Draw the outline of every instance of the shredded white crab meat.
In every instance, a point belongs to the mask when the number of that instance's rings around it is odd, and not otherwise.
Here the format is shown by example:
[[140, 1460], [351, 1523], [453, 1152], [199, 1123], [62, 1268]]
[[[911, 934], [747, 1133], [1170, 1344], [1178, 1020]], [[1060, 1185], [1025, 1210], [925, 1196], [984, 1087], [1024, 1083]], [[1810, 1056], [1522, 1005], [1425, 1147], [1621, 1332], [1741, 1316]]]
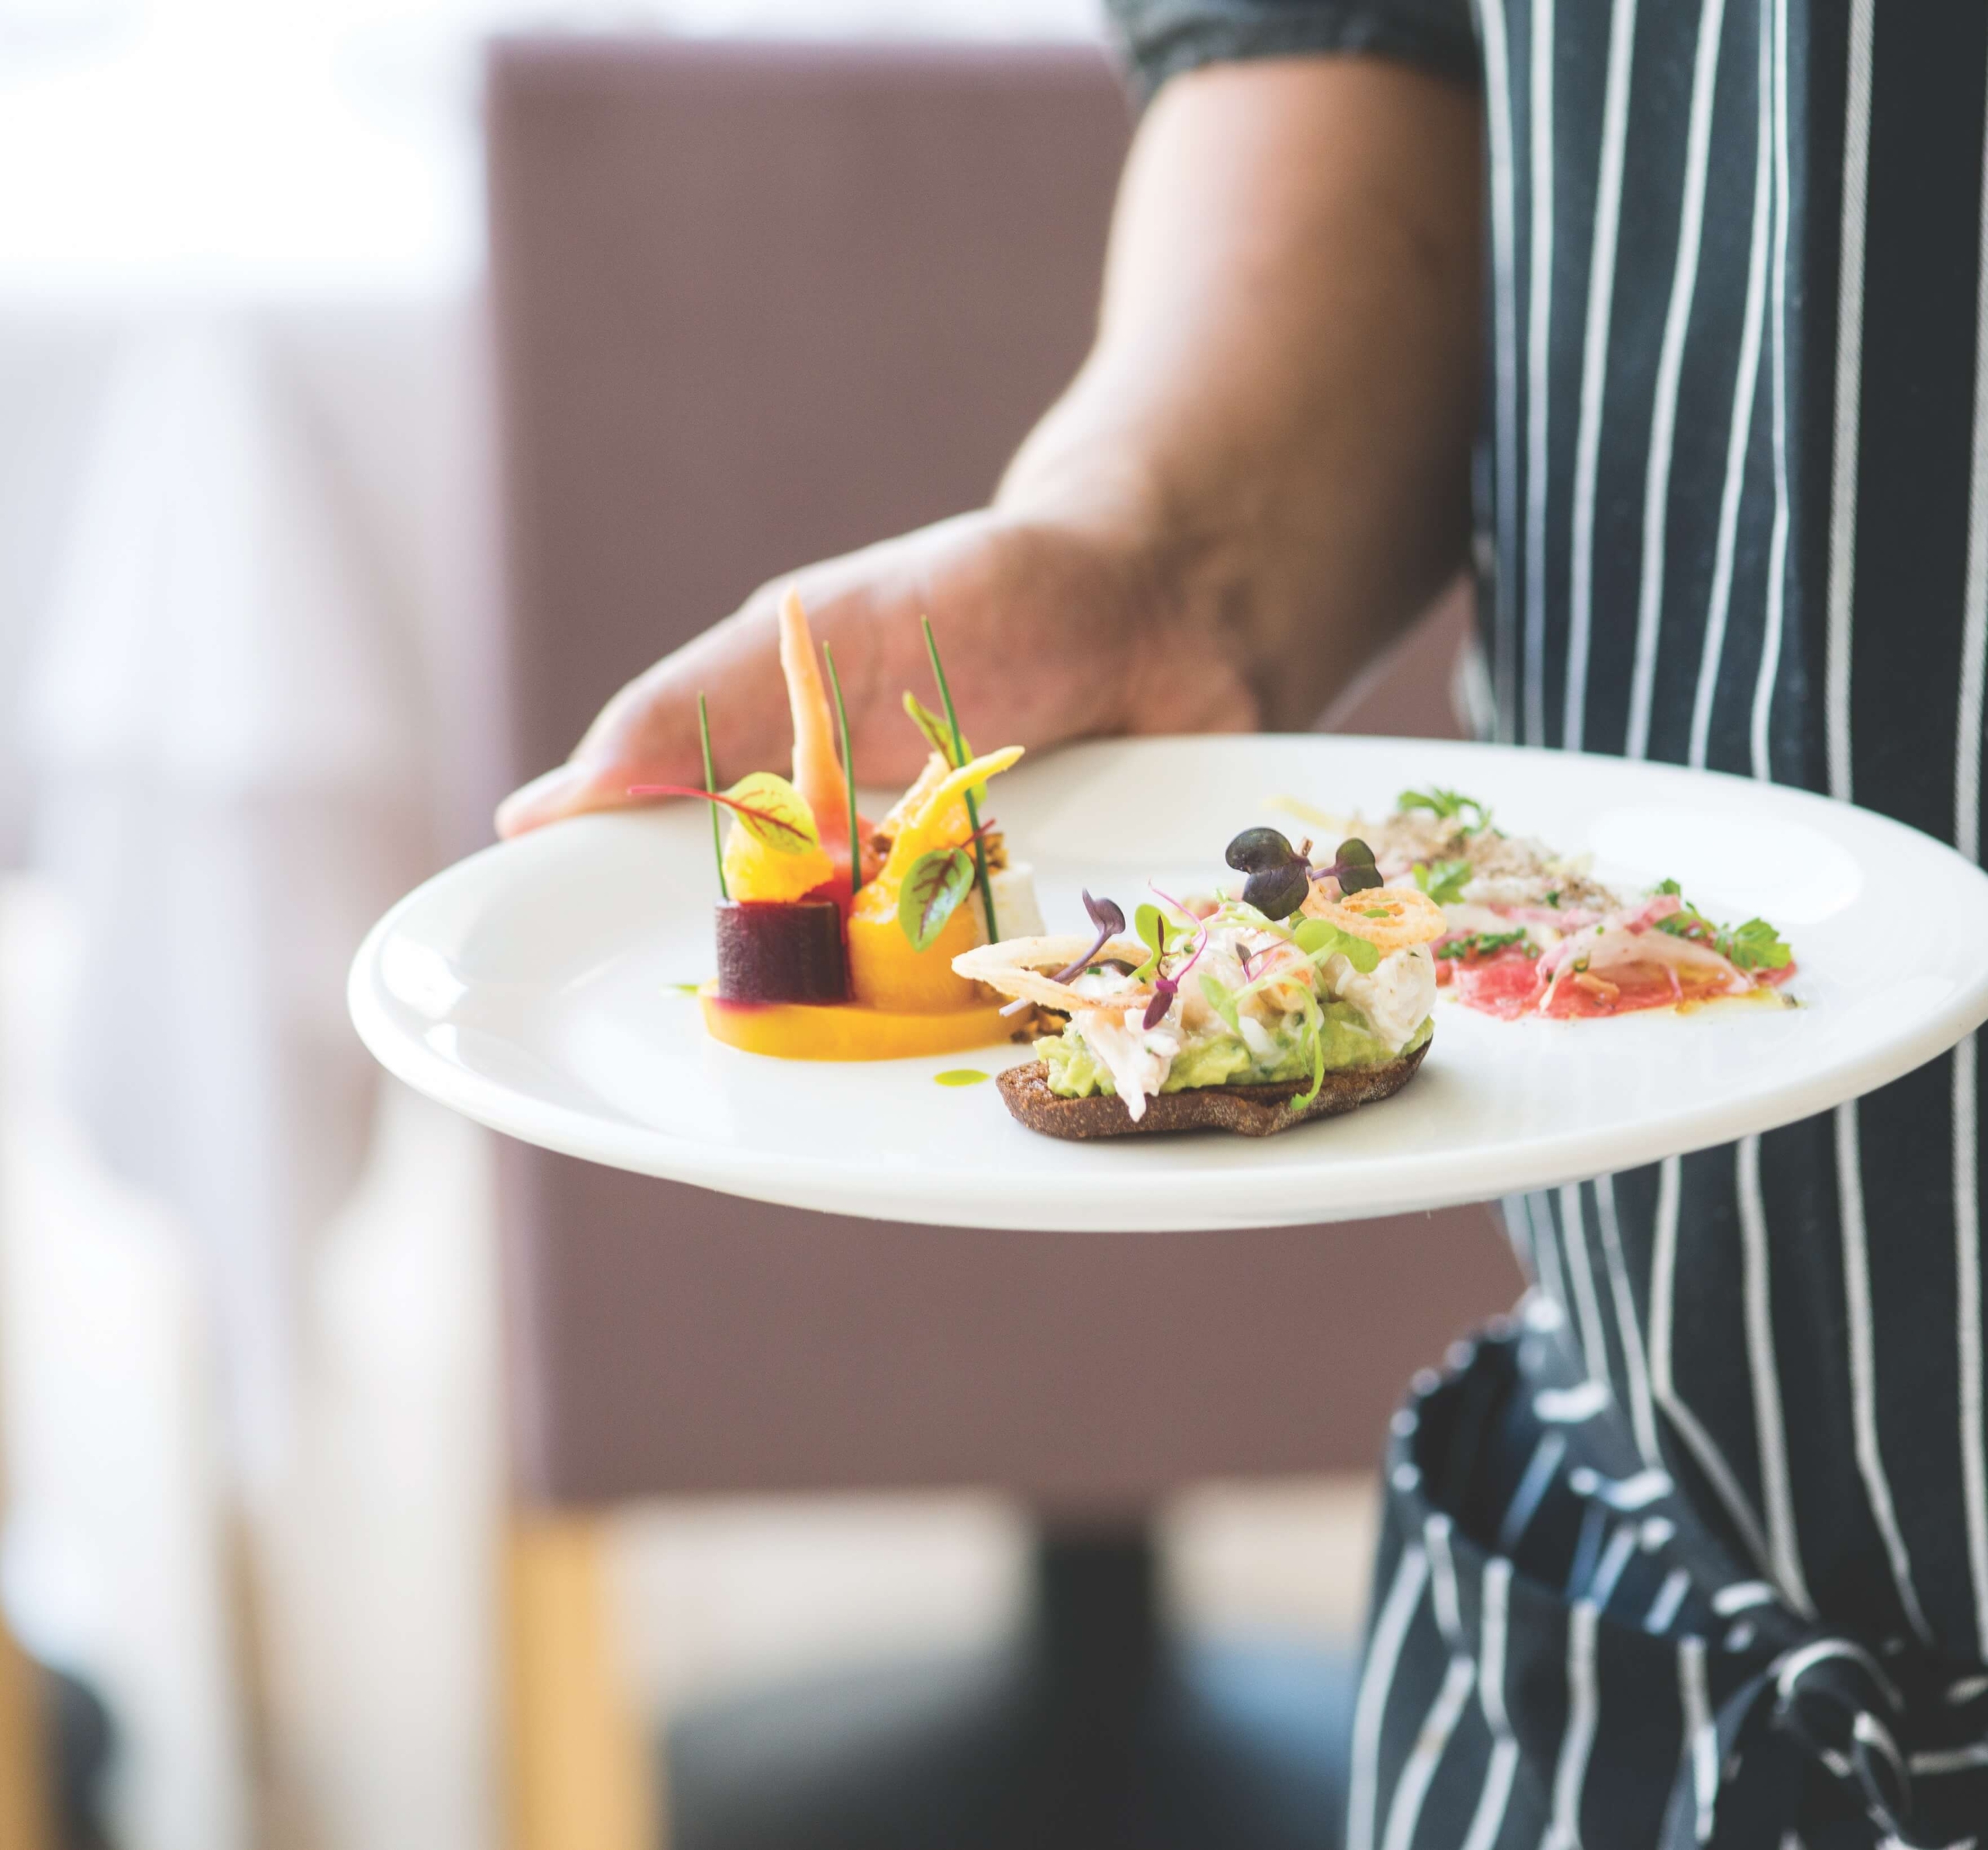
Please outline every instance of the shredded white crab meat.
[[1366, 1017], [1371, 1033], [1396, 1055], [1434, 1008], [1437, 987], [1434, 959], [1427, 945], [1418, 945], [1382, 958], [1372, 973], [1363, 975], [1338, 954], [1328, 959], [1322, 974], [1334, 996], [1357, 1008]]
[[1143, 1028], [1141, 1011], [1103, 1008], [1080, 1010], [1072, 1017], [1090, 1048], [1110, 1073], [1117, 1090], [1134, 1122], [1143, 1117], [1149, 1097], [1158, 1095], [1184, 1042], [1177, 1021], [1177, 1006], [1153, 1029]]

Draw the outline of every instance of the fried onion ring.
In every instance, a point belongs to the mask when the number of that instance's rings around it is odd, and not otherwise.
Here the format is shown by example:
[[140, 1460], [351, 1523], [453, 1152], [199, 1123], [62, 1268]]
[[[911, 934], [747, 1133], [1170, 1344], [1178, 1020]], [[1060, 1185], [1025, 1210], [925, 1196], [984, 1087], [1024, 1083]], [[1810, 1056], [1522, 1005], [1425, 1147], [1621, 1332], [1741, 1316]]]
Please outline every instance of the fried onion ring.
[[1301, 908], [1305, 916], [1324, 920], [1387, 953], [1442, 938], [1448, 929], [1441, 907], [1416, 888], [1387, 886], [1366, 889], [1336, 899], [1326, 897], [1322, 882], [1315, 883]]

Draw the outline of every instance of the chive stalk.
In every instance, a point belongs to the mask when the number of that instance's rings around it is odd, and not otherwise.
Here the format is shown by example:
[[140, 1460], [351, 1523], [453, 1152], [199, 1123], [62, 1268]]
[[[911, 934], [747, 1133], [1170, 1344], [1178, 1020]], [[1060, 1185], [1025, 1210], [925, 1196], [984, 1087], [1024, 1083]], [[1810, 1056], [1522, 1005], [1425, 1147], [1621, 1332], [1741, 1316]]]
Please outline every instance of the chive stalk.
[[853, 767], [853, 752], [843, 694], [830, 645], [824, 640], [822, 652], [835, 703], [841, 739], [843, 766], [848, 801], [848, 825], [852, 901], [862, 885], [860, 844], [858, 840], [857, 806]]
[[[977, 881], [982, 895], [989, 943], [999, 941], [994, 900], [979, 826], [977, 805], [970, 789], [964, 794], [972, 838]], [[953, 742], [956, 768], [967, 763], [963, 736], [928, 614], [921, 618], [926, 644]]]
[[[703, 762], [707, 795], [715, 795], [715, 782], [706, 698], [701, 690], [697, 696]], [[714, 802], [709, 805], [718, 882], [721, 899], [728, 902], [728, 889], [723, 866], [723, 852], [718, 805]]]

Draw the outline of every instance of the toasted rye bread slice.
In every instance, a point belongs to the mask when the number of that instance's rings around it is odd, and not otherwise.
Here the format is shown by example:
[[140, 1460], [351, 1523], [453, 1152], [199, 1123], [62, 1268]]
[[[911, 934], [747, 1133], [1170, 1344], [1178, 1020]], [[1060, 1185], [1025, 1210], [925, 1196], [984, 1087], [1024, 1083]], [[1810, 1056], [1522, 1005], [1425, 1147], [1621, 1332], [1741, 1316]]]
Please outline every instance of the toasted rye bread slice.
[[1048, 1066], [1039, 1062], [1012, 1067], [999, 1074], [997, 1083], [1012, 1115], [1026, 1127], [1045, 1135], [1074, 1140], [1194, 1130], [1225, 1130], [1248, 1136], [1267, 1136], [1315, 1119], [1340, 1115], [1393, 1095], [1414, 1076], [1427, 1051], [1427, 1040], [1412, 1052], [1384, 1065], [1326, 1073], [1317, 1097], [1301, 1109], [1291, 1103], [1306, 1091], [1309, 1082], [1221, 1086], [1165, 1094], [1149, 1099], [1142, 1116], [1135, 1122], [1124, 1101], [1114, 1094], [1068, 1099], [1053, 1094], [1047, 1082]]

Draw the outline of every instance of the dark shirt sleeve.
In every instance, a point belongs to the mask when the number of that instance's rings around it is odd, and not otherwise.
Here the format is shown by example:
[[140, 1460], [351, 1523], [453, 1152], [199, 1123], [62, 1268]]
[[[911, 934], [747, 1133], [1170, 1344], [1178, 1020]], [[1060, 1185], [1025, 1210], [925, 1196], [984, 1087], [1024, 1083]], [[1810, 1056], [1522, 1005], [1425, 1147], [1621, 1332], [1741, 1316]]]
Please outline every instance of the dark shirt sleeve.
[[1326, 54], [1361, 54], [1396, 57], [1475, 87], [1479, 81], [1478, 52], [1467, 0], [1107, 0], [1136, 89], [1144, 100], [1170, 78], [1212, 62], [1256, 57]]

